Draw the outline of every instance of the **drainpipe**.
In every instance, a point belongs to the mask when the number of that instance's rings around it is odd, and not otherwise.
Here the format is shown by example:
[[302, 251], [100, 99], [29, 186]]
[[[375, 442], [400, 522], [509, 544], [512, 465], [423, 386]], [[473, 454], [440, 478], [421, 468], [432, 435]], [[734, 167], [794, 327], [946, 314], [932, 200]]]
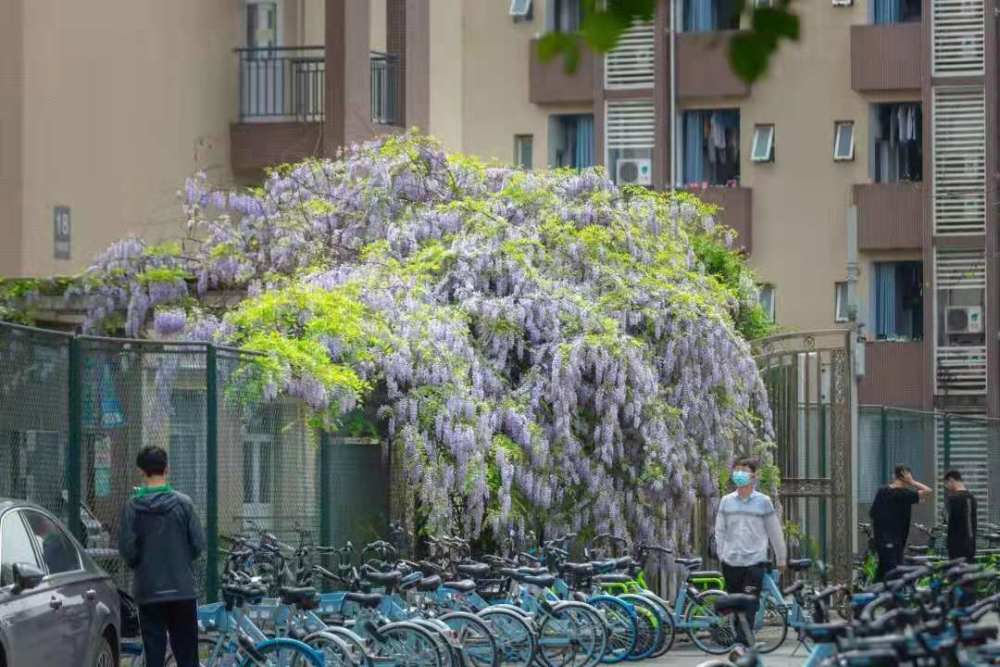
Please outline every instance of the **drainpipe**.
[[852, 552], [858, 552], [858, 534], [855, 528], [858, 524], [859, 476], [859, 383], [865, 372], [865, 340], [863, 334], [863, 322], [859, 322], [860, 305], [857, 284], [860, 271], [858, 257], [858, 210], [856, 205], [851, 205], [847, 211], [847, 282], [848, 314], [850, 325], [848, 333], [849, 356], [851, 367], [850, 416], [851, 450], [850, 454], [851, 486], [851, 522]]
[[676, 57], [676, 23], [677, 17], [676, 0], [669, 0], [670, 5], [669, 24], [670, 76], [670, 124], [671, 129], [670, 136], [670, 187], [671, 193], [675, 192], [678, 181], [677, 172], [677, 159], [678, 151], [676, 147], [678, 139], [677, 130], [677, 115], [676, 111], [677, 99], [676, 74], [677, 70]]

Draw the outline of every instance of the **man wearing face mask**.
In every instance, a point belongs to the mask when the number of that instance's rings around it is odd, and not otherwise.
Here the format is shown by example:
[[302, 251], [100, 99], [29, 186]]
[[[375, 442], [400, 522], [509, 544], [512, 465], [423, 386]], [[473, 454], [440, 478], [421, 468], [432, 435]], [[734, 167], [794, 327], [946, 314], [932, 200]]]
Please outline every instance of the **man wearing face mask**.
[[[786, 547], [780, 522], [772, 500], [766, 495], [755, 490], [756, 476], [758, 465], [754, 459], [740, 458], [733, 465], [730, 477], [737, 490], [722, 498], [718, 508], [715, 526], [715, 537], [717, 553], [721, 563], [727, 592], [759, 595], [764, 575], [769, 565], [768, 545], [773, 549], [778, 570], [784, 570], [786, 563]], [[737, 625], [737, 643], [746, 647], [749, 642]], [[753, 621], [757, 611], [756, 606], [748, 612], [749, 627], [753, 627]]]

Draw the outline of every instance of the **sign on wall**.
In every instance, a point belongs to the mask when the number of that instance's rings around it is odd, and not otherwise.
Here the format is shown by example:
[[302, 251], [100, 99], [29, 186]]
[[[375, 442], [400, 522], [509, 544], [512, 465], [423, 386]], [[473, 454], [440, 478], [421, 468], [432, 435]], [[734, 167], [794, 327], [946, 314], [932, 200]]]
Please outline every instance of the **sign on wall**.
[[55, 259], [71, 259], [71, 220], [69, 207], [61, 206], [54, 207], [54, 255]]

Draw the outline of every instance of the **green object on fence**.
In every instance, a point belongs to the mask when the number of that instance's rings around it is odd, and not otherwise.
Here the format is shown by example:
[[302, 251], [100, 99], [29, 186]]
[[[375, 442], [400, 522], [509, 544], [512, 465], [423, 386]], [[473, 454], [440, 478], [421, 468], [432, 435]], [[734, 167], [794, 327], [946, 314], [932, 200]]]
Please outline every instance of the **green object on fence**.
[[219, 547], [218, 504], [219, 499], [218, 486], [218, 376], [216, 347], [209, 345], [206, 352], [206, 519], [206, 597], [209, 603], [217, 601], [219, 585], [218, 579], [219, 573], [218, 561]]
[[80, 514], [81, 496], [82, 405], [82, 358], [79, 339], [73, 338], [69, 340], [68, 357], [68, 437], [66, 463], [67, 500], [66, 515], [67, 527], [74, 536], [84, 544], [86, 538]]

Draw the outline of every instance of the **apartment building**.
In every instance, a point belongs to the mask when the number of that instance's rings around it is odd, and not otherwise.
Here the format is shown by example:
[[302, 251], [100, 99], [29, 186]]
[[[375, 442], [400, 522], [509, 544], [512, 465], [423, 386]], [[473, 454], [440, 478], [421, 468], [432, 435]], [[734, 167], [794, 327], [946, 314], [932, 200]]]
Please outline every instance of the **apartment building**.
[[267, 165], [335, 152], [344, 144], [415, 125], [440, 138], [448, 148], [532, 167], [605, 165], [616, 181], [688, 189], [723, 207], [722, 220], [736, 230], [763, 284], [765, 304], [782, 328], [812, 330], [847, 326], [848, 218], [857, 214], [860, 263], [858, 318], [869, 341], [861, 402], [1000, 415], [997, 375], [998, 331], [996, 261], [996, 21], [993, 3], [986, 0], [812, 0], [795, 4], [803, 25], [801, 42], [782, 45], [764, 78], [750, 87], [730, 73], [725, 42], [740, 26], [731, 16], [729, 0], [659, 0], [655, 22], [633, 27], [618, 48], [606, 57], [584, 52], [574, 75], [538, 59], [535, 42], [546, 30], [573, 30], [581, 20], [580, 0], [179, 0], [166, 3], [5, 0], [7, 19], [0, 30], [0, 276], [73, 273], [111, 241], [133, 231], [151, 238], [176, 236], [182, 222], [174, 194], [185, 177], [200, 168], [218, 182], [253, 183]]

